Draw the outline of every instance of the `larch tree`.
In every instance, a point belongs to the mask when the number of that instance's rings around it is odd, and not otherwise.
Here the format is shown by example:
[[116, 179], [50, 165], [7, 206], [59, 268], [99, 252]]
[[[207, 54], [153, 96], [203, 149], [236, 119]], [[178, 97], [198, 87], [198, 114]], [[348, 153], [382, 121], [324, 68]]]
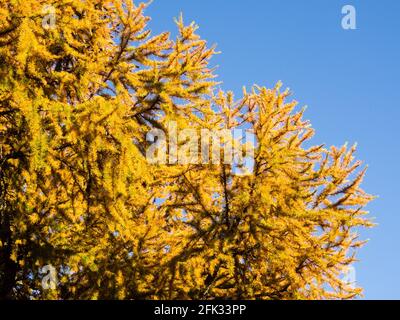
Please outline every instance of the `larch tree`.
[[[176, 21], [178, 29], [176, 40], [167, 32], [152, 36], [147, 27], [149, 18], [144, 15], [145, 4], [135, 4], [129, 0], [62, 0], [52, 1], [30, 0], [0, 0], [0, 298], [19, 299], [344, 299], [358, 296], [362, 290], [343, 280], [341, 275], [355, 259], [356, 248], [362, 245], [356, 232], [359, 227], [373, 225], [365, 216], [364, 206], [373, 198], [359, 187], [365, 172], [354, 158], [355, 147], [305, 147], [314, 132], [293, 101], [287, 101], [289, 92], [280, 90], [280, 84], [271, 89], [256, 87], [235, 101], [232, 92], [217, 91], [217, 84], [209, 60], [216, 51], [196, 34], [196, 24], [184, 25], [182, 18]], [[255, 136], [255, 143], [251, 144], [239, 140], [233, 141], [240, 156], [250, 149], [254, 155], [249, 174], [236, 174], [234, 169], [243, 170], [246, 164], [233, 165], [222, 152], [218, 162], [175, 161], [169, 128], [173, 122], [177, 131], [188, 129], [198, 133], [245, 128]], [[148, 138], [155, 129], [170, 139], [158, 152], [167, 151], [166, 162], [150, 161], [147, 151], [160, 142]], [[43, 266], [51, 266], [55, 273], [55, 287], [47, 288]], [[189, 144], [186, 138], [178, 142], [178, 148]], [[190, 147], [201, 148], [199, 141], [193, 140]]]

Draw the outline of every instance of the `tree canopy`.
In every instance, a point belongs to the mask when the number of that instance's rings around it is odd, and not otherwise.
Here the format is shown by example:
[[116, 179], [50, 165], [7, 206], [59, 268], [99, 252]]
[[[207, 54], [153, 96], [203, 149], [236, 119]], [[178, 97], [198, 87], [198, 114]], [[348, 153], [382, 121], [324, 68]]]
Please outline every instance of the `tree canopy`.
[[[168, 32], [152, 35], [147, 26], [149, 19], [144, 13], [147, 4], [135, 4], [129, 0], [52, 0], [0, 0], [0, 298], [16, 299], [300, 299], [351, 298], [361, 294], [361, 289], [343, 281], [341, 274], [355, 259], [356, 249], [364, 243], [358, 239], [357, 229], [373, 225], [365, 216], [365, 205], [373, 198], [359, 187], [365, 172], [354, 158], [355, 146], [330, 147], [310, 145], [314, 131], [285, 89], [279, 84], [270, 89], [256, 86], [238, 98], [220, 89], [208, 61], [217, 52], [197, 35], [195, 23], [185, 25], [182, 18], [177, 20], [177, 36], [174, 40]], [[237, 174], [222, 156], [219, 162], [151, 163], [145, 153], [155, 142], [148, 139], [149, 133], [156, 129], [168, 134], [168, 125], [173, 122], [179, 131], [189, 128], [196, 132], [241, 129], [252, 132], [256, 142], [250, 146], [238, 141], [240, 151], [251, 148], [254, 156], [250, 174]], [[56, 270], [57, 282], [55, 288], [44, 290], [42, 267], [50, 264]], [[45, 25], [49, 12], [43, 9], [44, 5], [51, 5], [54, 25]]]

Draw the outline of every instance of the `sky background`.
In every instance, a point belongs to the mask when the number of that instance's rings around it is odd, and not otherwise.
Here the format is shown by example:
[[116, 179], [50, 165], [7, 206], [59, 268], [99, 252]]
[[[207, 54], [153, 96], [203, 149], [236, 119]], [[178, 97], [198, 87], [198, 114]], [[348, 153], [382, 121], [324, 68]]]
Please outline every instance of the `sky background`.
[[[194, 21], [200, 26], [198, 33], [211, 44], [217, 44], [217, 50], [222, 52], [213, 58], [212, 65], [217, 65], [218, 80], [224, 83], [220, 86], [225, 90], [232, 90], [240, 97], [242, 85], [249, 87], [254, 84], [271, 87], [279, 80], [293, 92], [293, 98], [308, 107], [305, 118], [310, 120], [317, 133], [312, 142], [330, 145], [341, 145], [345, 142], [358, 143], [357, 157], [369, 166], [363, 187], [368, 193], [380, 196], [367, 207], [378, 226], [373, 229], [361, 231], [361, 238], [371, 240], [358, 253], [360, 261], [355, 265], [357, 282], [363, 288], [366, 299], [400, 299], [400, 220], [399, 209], [400, 191], [399, 187], [400, 99], [400, 0], [327, 1], [313, 0], [302, 1], [294, 0], [154, 0], [146, 13], [153, 18], [149, 26], [156, 33], [176, 30], [173, 19], [182, 12], [187, 23]], [[346, 3], [356, 7], [357, 30], [345, 30], [341, 28], [342, 8]]]

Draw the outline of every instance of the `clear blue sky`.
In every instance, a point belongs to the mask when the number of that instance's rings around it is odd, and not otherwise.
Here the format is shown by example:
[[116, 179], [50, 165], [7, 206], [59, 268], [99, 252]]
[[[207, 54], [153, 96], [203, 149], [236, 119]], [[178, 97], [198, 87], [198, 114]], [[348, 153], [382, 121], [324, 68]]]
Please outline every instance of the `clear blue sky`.
[[[173, 19], [182, 11], [186, 22], [194, 21], [200, 25], [199, 34], [211, 44], [216, 44], [222, 53], [213, 59], [213, 65], [218, 65], [217, 73], [224, 89], [240, 93], [243, 85], [250, 86], [254, 84], [271, 87], [279, 80], [292, 90], [294, 98], [302, 105], [307, 105], [306, 118], [310, 119], [317, 132], [313, 142], [340, 145], [345, 142], [358, 142], [358, 157], [370, 166], [363, 186], [366, 191], [379, 196], [368, 208], [379, 225], [373, 229], [360, 231], [363, 239], [369, 238], [370, 242], [360, 250], [358, 257], [361, 261], [355, 265], [357, 282], [363, 287], [366, 299], [400, 299], [400, 186], [399, 158], [400, 127], [400, 0], [364, 0], [360, 1], [282, 0], [155, 0], [146, 13], [152, 17], [150, 25], [154, 32], [175, 30]], [[351, 3], [357, 10], [357, 30], [343, 30], [341, 26], [341, 7]]]

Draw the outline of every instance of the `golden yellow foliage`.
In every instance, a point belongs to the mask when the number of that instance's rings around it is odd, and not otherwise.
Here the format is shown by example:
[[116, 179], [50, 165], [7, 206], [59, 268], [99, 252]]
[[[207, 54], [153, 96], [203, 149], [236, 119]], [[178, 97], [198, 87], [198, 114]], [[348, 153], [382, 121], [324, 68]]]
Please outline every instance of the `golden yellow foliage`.
[[[340, 273], [354, 261], [354, 249], [361, 245], [354, 230], [361, 226], [371, 226], [362, 208], [373, 198], [359, 188], [365, 171], [359, 172], [360, 162], [354, 162], [354, 148], [303, 147], [314, 133], [307, 121], [302, 120], [303, 111], [295, 112], [296, 102], [286, 102], [289, 92], [280, 92], [280, 85], [270, 89], [256, 87], [236, 102], [232, 93], [216, 92], [213, 72], [207, 63], [215, 52], [196, 33], [196, 25], [185, 26], [182, 19], [177, 20], [178, 36], [174, 41], [167, 32], [152, 37], [146, 26], [149, 18], [144, 15], [145, 4], [134, 5], [131, 0], [69, 0], [45, 1], [54, 8], [57, 23], [51, 28], [44, 28], [43, 0], [0, 0], [0, 286], [0, 297], [43, 299], [206, 299], [221, 298], [302, 299], [351, 298], [361, 293], [361, 289], [350, 286], [341, 280]], [[256, 137], [253, 174], [234, 175], [230, 163], [201, 164], [155, 165], [146, 161], [145, 150], [150, 146], [145, 136], [153, 128], [164, 130], [174, 120], [178, 129], [213, 130], [247, 127]], [[54, 290], [43, 290], [40, 266], [51, 265], [57, 270], [58, 282]]]

